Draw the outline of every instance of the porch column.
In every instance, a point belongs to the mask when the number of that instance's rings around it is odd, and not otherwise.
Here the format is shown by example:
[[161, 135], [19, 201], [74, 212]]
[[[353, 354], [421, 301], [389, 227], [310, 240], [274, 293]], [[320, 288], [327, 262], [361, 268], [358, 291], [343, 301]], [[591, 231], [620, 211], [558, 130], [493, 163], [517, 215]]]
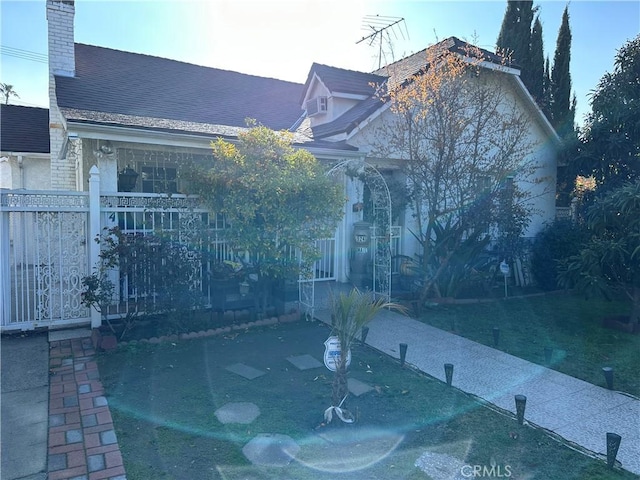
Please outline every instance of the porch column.
[[[100, 245], [95, 240], [100, 233], [100, 175], [99, 170], [95, 165], [90, 169], [89, 188], [89, 227], [88, 231], [89, 259], [88, 266], [89, 270], [88, 274], [90, 275], [96, 267], [98, 269], [99, 263]], [[91, 319], [91, 328], [97, 328], [101, 326], [101, 313], [92, 307], [90, 311]]]

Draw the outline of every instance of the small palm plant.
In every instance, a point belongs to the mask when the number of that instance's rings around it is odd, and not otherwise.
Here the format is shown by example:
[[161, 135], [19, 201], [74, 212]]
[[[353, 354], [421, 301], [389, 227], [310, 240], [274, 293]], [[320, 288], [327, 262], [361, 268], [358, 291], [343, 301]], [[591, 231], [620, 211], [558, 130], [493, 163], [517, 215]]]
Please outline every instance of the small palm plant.
[[334, 411], [341, 420], [349, 423], [353, 422], [353, 416], [346, 410], [341, 407], [348, 395], [347, 374], [348, 353], [358, 333], [384, 308], [404, 311], [404, 307], [400, 305], [381, 298], [375, 298], [372, 292], [360, 292], [356, 287], [347, 294], [342, 293], [332, 301], [332, 334], [339, 338], [341, 354], [337, 360], [335, 374], [332, 386], [332, 406], [325, 411], [325, 418], [327, 423], [331, 421]]

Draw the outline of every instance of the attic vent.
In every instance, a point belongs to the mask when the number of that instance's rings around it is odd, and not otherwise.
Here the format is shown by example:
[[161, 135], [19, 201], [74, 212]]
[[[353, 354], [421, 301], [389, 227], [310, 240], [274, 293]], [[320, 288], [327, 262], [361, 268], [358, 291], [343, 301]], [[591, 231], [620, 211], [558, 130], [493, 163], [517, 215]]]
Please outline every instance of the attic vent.
[[327, 96], [321, 96], [312, 99], [306, 102], [305, 107], [308, 116], [314, 116], [322, 113], [326, 113], [327, 109]]

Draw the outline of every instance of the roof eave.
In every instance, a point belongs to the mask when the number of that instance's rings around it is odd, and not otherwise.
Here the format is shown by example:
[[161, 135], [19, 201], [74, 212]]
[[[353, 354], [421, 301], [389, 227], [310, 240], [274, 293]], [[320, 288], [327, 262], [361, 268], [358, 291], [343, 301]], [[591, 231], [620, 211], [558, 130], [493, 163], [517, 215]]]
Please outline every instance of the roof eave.
[[168, 129], [156, 129], [149, 127], [130, 126], [105, 123], [69, 120], [68, 125], [68, 131], [70, 135], [75, 134], [82, 138], [97, 139], [124, 142], [146, 143], [152, 145], [168, 145], [180, 147], [200, 148], [209, 149], [210, 143], [214, 138], [225, 138], [232, 139], [236, 136], [211, 133], [207, 134], [194, 132], [172, 131]]
[[521, 94], [526, 98], [529, 105], [536, 113], [543, 128], [556, 144], [557, 147], [563, 142], [545, 115], [522, 81], [519, 75], [513, 75], [513, 79], [518, 87]]

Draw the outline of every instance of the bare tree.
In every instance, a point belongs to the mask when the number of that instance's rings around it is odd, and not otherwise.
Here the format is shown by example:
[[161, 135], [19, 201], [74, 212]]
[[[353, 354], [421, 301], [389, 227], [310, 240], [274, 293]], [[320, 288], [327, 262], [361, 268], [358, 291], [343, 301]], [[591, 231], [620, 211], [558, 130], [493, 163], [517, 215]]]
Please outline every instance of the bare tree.
[[376, 149], [378, 153], [402, 159], [412, 202], [415, 224], [413, 233], [423, 250], [418, 254], [419, 272], [422, 277], [421, 301], [433, 294], [442, 295], [438, 282], [446, 275], [462, 275], [451, 271], [454, 264], [463, 271], [467, 263], [494, 239], [506, 255], [513, 254], [514, 245], [521, 236], [533, 211], [530, 190], [522, 187], [528, 182], [542, 182], [534, 174], [539, 165], [532, 155], [534, 145], [529, 133], [530, 126], [529, 115], [519, 106], [500, 64], [484, 69], [488, 60], [482, 50], [467, 44], [463, 53], [453, 50], [450, 38], [428, 49], [424, 59], [425, 68], [407, 78], [398, 78], [394, 71], [389, 72], [391, 81], [382, 99], [390, 103], [390, 121], [382, 123], [376, 133]]

